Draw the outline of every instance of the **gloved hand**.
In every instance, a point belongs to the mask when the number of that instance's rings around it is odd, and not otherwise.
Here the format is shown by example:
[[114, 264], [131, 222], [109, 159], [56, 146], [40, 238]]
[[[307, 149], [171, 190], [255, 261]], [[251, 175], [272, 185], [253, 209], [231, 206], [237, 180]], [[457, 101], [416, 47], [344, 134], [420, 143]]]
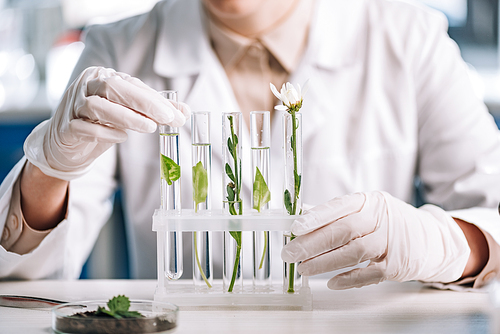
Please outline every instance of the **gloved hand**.
[[183, 125], [190, 115], [189, 106], [178, 102], [178, 109], [168, 100], [138, 79], [126, 74], [99, 67], [90, 67], [83, 71], [66, 91], [53, 117], [37, 126], [25, 141], [24, 150], [28, 160], [45, 174], [57, 178], [69, 181], [86, 173], [95, 159], [116, 143], [124, 142], [127, 138], [126, 129], [144, 133], [151, 133], [155, 131], [158, 124], [169, 124], [176, 127]]
[[368, 192], [343, 196], [313, 208], [300, 217], [293, 224], [290, 231], [297, 236], [282, 249], [282, 259], [290, 263], [304, 261], [297, 267], [300, 274], [309, 276], [349, 267], [365, 261], [370, 261], [367, 267], [354, 269], [340, 274], [329, 280], [328, 285], [329, 289], [344, 289], [378, 283], [385, 280], [398, 281], [418, 280], [430, 282], [451, 282], [459, 279], [462, 274], [469, 257], [470, 249], [464, 234], [453, 218], [437, 206], [426, 205], [418, 209], [395, 198], [384, 192]]

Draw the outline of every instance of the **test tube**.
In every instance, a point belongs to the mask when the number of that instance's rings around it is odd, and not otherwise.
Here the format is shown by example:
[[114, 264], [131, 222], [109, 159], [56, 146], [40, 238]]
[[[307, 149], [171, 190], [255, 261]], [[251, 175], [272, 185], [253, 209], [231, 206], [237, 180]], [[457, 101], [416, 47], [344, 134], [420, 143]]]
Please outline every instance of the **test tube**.
[[[251, 202], [252, 208], [260, 214], [265, 214], [269, 212], [271, 195], [270, 190], [270, 111], [252, 111], [250, 114], [250, 127], [252, 162], [252, 169], [253, 191], [251, 198]], [[270, 231], [253, 231], [253, 282], [254, 288], [261, 287], [265, 288], [272, 285], [271, 274], [271, 268]]]
[[[302, 119], [302, 114], [294, 111], [288, 112], [283, 114], [283, 126], [284, 140], [283, 144], [284, 150], [284, 173], [285, 177], [284, 186], [284, 205], [286, 212], [290, 215], [298, 215], [302, 214]], [[298, 279], [296, 279], [297, 275], [297, 267], [296, 263], [288, 263], [284, 262], [284, 287], [288, 293], [294, 293], [297, 289]], [[294, 239], [295, 236], [289, 232], [284, 234], [284, 244]]]
[[[223, 149], [222, 147], [224, 165], [223, 170], [223, 206], [225, 214], [236, 215], [241, 215], [243, 207], [240, 194], [241, 190], [241, 140], [242, 116], [241, 112], [222, 113], [222, 136]], [[223, 287], [224, 291], [231, 292], [235, 289], [241, 291], [243, 287], [242, 264], [242, 231], [224, 231], [223, 283]]]
[[[167, 125], [159, 125], [160, 143], [161, 196], [161, 208], [164, 215], [180, 215], [181, 211], [181, 195], [180, 174], [181, 176], [179, 153], [179, 128]], [[183, 270], [183, 254], [182, 231], [178, 230], [168, 230], [164, 232], [166, 241], [165, 250], [165, 275], [168, 280], [177, 280], [182, 276]], [[160, 94], [177, 106], [177, 91], [162, 91]]]
[[[210, 128], [210, 112], [206, 111], [201, 111], [192, 113], [191, 120], [192, 146], [192, 156], [193, 206], [196, 214], [202, 215], [206, 215], [210, 214], [211, 206], [211, 151]], [[193, 231], [193, 281], [196, 288], [201, 289], [205, 287], [211, 288], [213, 283], [212, 244], [212, 232], [206, 231]]]
[[[298, 271], [295, 263], [290, 263], [284, 262], [283, 270], [283, 292], [288, 293], [294, 293], [300, 290], [302, 285], [301, 276]], [[288, 232], [283, 234], [283, 241], [284, 245], [288, 244], [293, 238], [290, 232]]]
[[302, 153], [302, 114], [298, 112], [291, 114], [287, 112], [283, 114], [283, 126], [284, 140], [283, 144], [284, 150], [284, 203], [285, 209], [289, 215], [300, 215], [302, 212], [302, 176], [302, 164], [303, 160]]

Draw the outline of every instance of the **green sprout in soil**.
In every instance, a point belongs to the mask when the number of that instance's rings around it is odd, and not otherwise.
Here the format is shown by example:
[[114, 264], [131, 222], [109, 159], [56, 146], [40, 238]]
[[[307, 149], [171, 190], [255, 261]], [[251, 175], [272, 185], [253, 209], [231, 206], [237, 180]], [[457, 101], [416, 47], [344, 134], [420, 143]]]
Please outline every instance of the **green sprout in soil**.
[[123, 295], [119, 295], [114, 297], [107, 302], [108, 310], [104, 307], [99, 306], [96, 311], [91, 311], [80, 313], [75, 314], [75, 316], [80, 317], [106, 317], [118, 319], [129, 318], [144, 318], [144, 315], [143, 315], [137, 311], [130, 311], [130, 302], [129, 298]]

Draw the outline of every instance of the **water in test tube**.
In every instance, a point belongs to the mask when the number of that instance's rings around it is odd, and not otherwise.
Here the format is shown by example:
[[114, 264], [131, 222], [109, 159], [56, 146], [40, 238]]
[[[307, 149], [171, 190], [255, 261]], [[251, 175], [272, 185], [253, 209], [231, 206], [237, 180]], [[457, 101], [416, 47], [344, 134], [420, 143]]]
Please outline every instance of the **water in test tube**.
[[[192, 166], [193, 206], [196, 215], [209, 215], [211, 208], [211, 150], [210, 127], [210, 112], [206, 111], [193, 112], [191, 119], [192, 147]], [[212, 233], [208, 231], [195, 231], [193, 234], [193, 278], [194, 284], [197, 289], [211, 288], [213, 283], [212, 244]]]
[[[167, 125], [159, 125], [160, 141], [160, 158], [161, 180], [161, 208], [164, 215], [181, 215], [181, 195], [180, 174], [181, 176], [179, 153], [179, 128]], [[167, 230], [165, 237], [166, 241], [165, 250], [165, 275], [168, 280], [177, 280], [182, 276], [183, 270], [183, 253], [182, 232], [179, 230]], [[159, 94], [168, 99], [177, 107], [177, 91], [163, 91]]]
[[[250, 131], [251, 141], [253, 193], [251, 197], [253, 210], [261, 214], [265, 214], [269, 212], [271, 195], [270, 190], [270, 179], [270, 111], [252, 111], [250, 114]], [[270, 231], [253, 231], [253, 281], [254, 287], [268, 287], [272, 285], [271, 275], [270, 238]]]

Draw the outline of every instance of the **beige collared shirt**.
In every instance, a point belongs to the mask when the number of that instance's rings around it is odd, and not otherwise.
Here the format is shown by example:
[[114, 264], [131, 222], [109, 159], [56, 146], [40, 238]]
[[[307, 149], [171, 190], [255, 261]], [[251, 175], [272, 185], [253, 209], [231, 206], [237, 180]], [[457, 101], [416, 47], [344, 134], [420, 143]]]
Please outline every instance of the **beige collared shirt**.
[[247, 120], [250, 111], [260, 111], [264, 110], [273, 111], [274, 107], [278, 101], [271, 92], [269, 83], [273, 83], [279, 90], [282, 85], [297, 66], [306, 48], [308, 32], [313, 9], [314, 1], [308, 0], [302, 0], [278, 26], [257, 36], [247, 37], [238, 34], [224, 27], [209, 19], [209, 32], [214, 50], [225, 70], [240, 108]]

